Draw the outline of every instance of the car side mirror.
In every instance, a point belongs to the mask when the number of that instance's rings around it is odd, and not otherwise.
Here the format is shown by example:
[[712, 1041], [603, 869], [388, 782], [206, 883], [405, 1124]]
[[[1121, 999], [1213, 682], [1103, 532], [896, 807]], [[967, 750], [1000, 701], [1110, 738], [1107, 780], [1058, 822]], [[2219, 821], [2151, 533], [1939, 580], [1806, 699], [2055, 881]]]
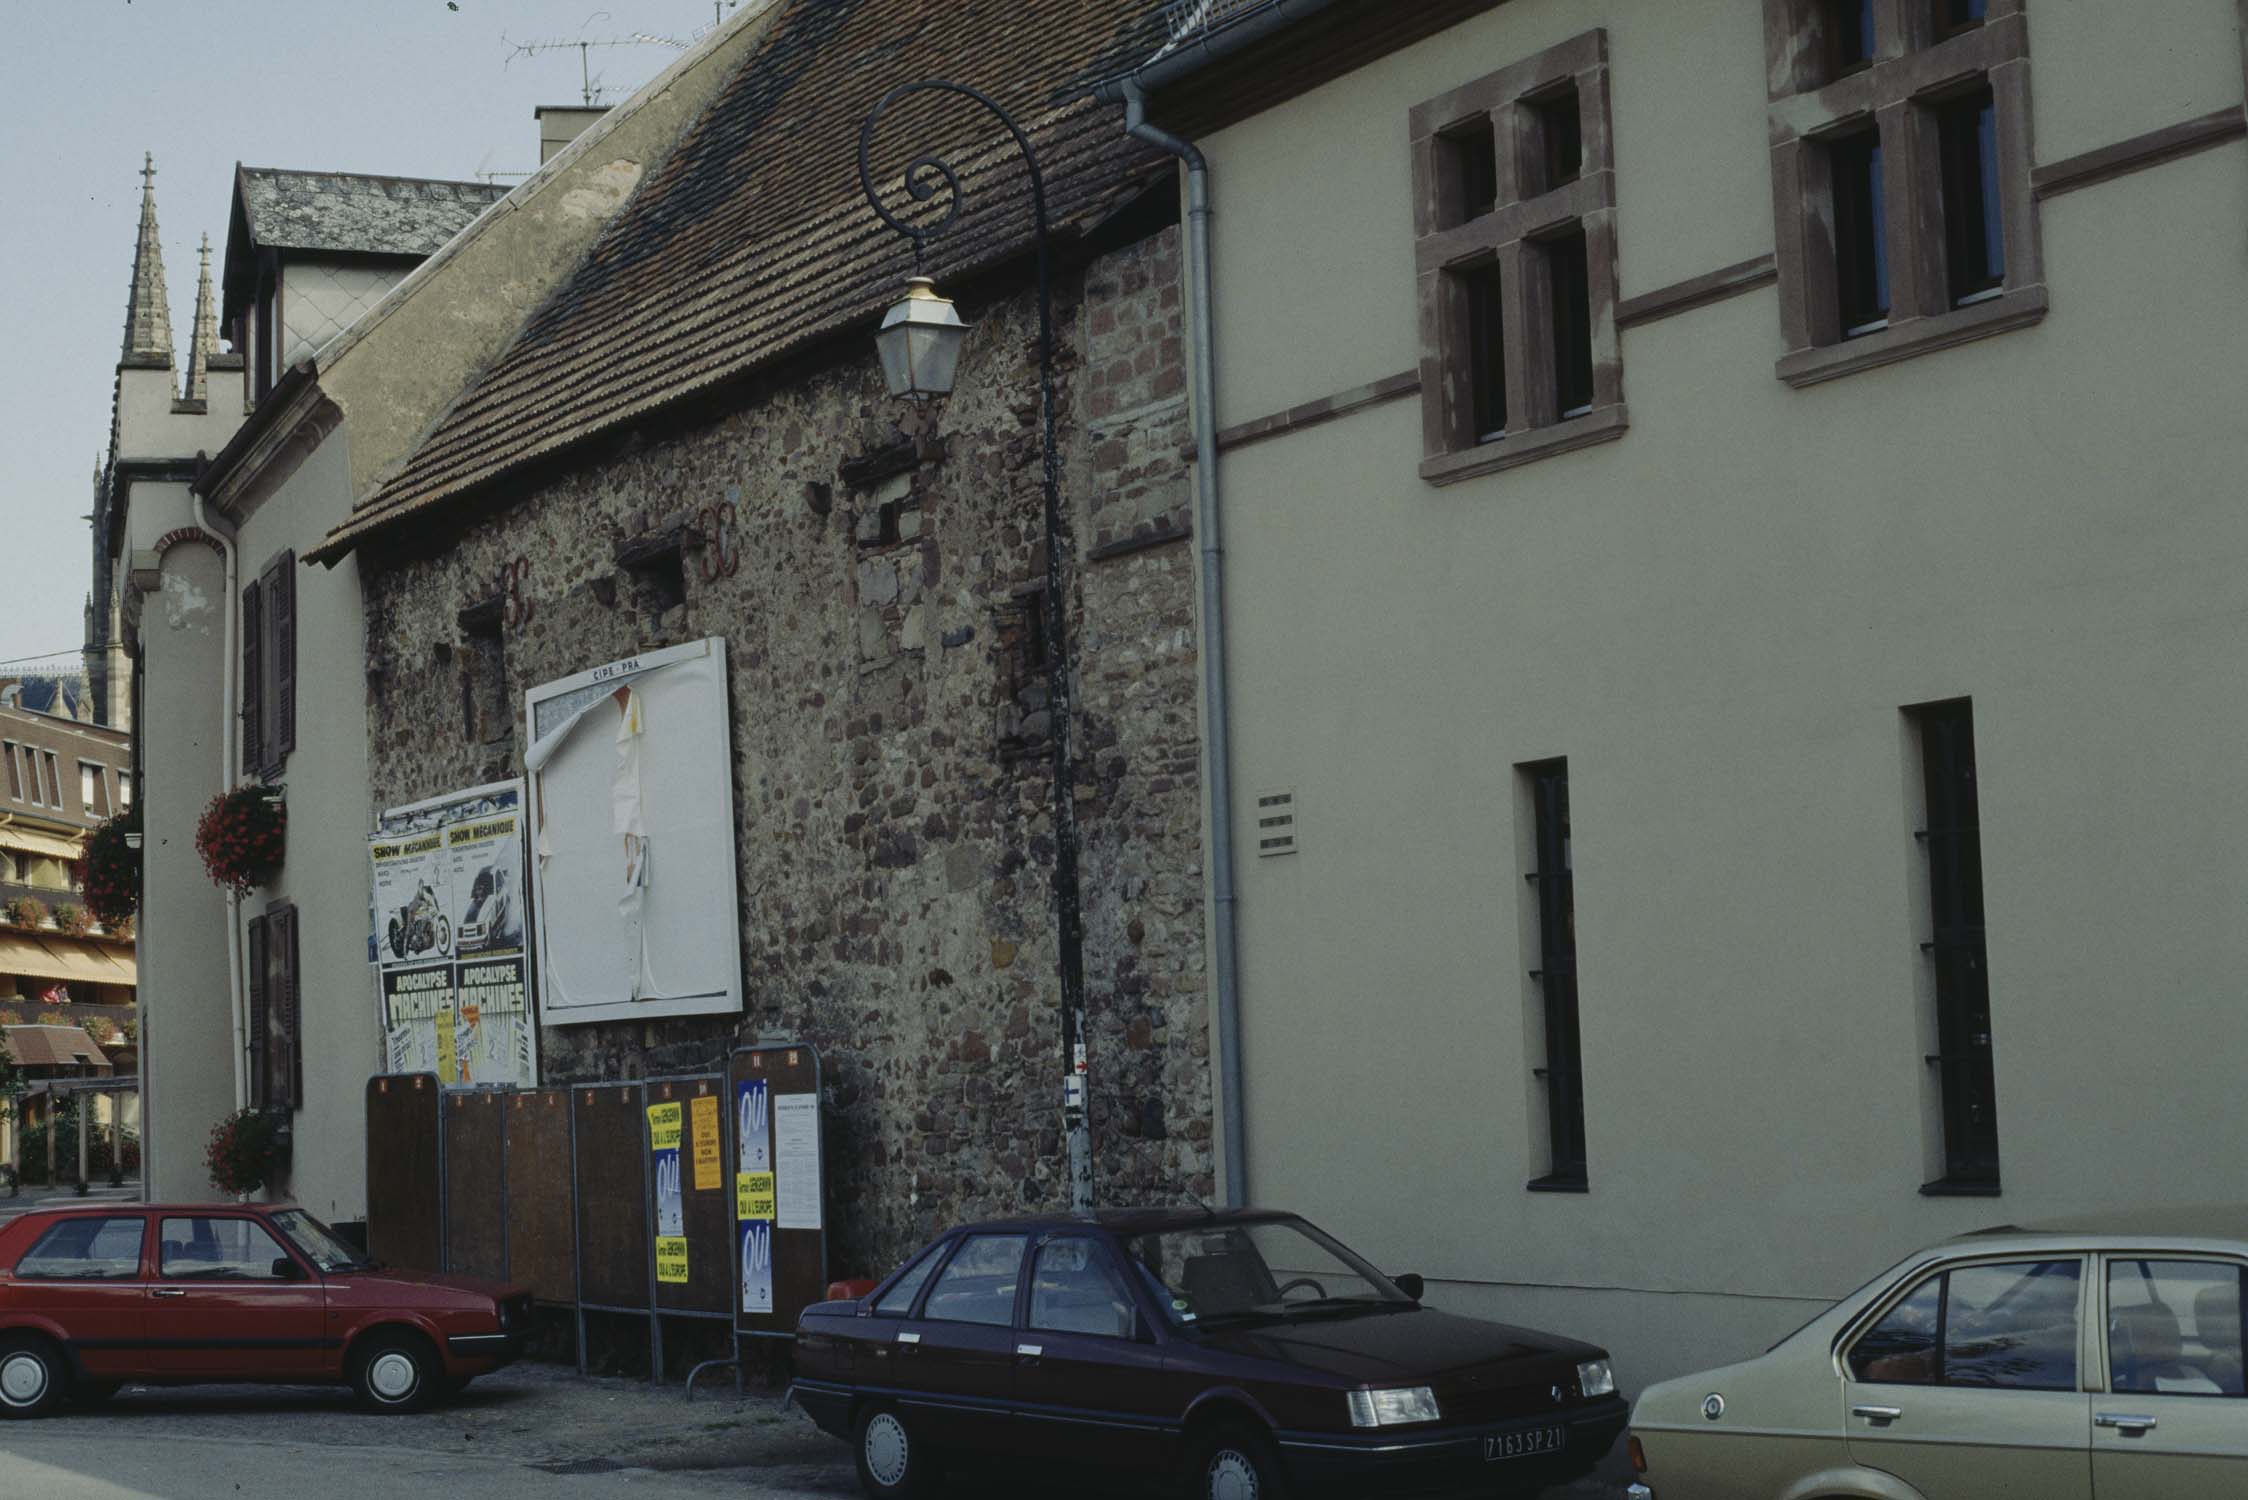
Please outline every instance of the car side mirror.
[[1411, 1299], [1416, 1302], [1421, 1301], [1425, 1293], [1425, 1280], [1419, 1273], [1403, 1273], [1392, 1278], [1395, 1285]]
[[285, 1281], [296, 1281], [304, 1279], [304, 1273], [293, 1259], [285, 1255], [274, 1258], [270, 1272], [274, 1279]]

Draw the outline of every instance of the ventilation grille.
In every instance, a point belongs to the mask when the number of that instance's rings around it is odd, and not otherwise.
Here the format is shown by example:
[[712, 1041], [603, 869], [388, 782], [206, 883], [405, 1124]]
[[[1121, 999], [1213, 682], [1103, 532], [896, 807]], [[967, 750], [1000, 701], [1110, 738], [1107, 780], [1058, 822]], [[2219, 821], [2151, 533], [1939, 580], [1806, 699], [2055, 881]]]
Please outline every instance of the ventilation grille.
[[1256, 852], [1260, 858], [1293, 854], [1299, 851], [1300, 844], [1295, 791], [1290, 788], [1261, 791], [1256, 798]]

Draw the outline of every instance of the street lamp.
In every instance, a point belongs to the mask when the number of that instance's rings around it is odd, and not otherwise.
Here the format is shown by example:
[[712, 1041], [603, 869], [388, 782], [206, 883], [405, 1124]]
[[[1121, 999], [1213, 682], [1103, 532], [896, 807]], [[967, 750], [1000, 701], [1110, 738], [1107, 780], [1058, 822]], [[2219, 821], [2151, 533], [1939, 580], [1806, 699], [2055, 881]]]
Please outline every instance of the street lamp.
[[888, 312], [875, 339], [891, 395], [918, 402], [952, 393], [959, 354], [967, 329], [951, 301], [938, 295], [930, 278], [917, 276], [908, 279], [906, 294]]
[[894, 103], [918, 93], [939, 92], [967, 98], [982, 106], [1005, 127], [1026, 162], [1032, 199], [1037, 257], [1044, 509], [1045, 574], [1042, 604], [1049, 711], [1055, 856], [1053, 867], [1068, 1176], [1072, 1211], [1090, 1210], [1093, 1199], [1084, 1021], [1083, 934], [1071, 738], [1071, 672], [1063, 609], [1068, 538], [1059, 496], [1050, 230], [1041, 167], [1028, 135], [994, 98], [970, 86], [938, 79], [894, 87], [877, 103], [861, 129], [858, 163], [863, 192], [879, 219], [912, 242], [916, 272], [904, 297], [888, 311], [876, 340], [888, 388], [897, 396], [918, 401], [950, 393], [966, 325], [920, 270], [926, 244], [949, 230], [962, 208], [962, 183], [952, 167], [933, 155], [918, 156], [905, 171], [904, 189], [919, 204], [945, 193], [943, 212], [909, 222], [883, 204], [871, 167], [871, 147], [879, 120]]

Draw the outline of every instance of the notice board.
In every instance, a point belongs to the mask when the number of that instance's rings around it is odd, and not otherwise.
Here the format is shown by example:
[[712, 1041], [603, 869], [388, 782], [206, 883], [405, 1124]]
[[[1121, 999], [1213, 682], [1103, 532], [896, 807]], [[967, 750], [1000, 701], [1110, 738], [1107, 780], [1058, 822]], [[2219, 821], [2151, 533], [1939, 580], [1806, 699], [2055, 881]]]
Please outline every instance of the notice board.
[[721, 1101], [726, 1080], [714, 1074], [708, 1077], [649, 1081], [645, 1087], [656, 1217], [653, 1227], [656, 1303], [660, 1310], [725, 1315], [731, 1306], [732, 1198], [721, 1171], [726, 1145]]
[[730, 1062], [727, 1088], [735, 1124], [732, 1159], [734, 1262], [732, 1291], [739, 1332], [790, 1338], [803, 1308], [824, 1299], [828, 1282], [824, 1118], [818, 1053], [808, 1045], [777, 1045], [737, 1050]]

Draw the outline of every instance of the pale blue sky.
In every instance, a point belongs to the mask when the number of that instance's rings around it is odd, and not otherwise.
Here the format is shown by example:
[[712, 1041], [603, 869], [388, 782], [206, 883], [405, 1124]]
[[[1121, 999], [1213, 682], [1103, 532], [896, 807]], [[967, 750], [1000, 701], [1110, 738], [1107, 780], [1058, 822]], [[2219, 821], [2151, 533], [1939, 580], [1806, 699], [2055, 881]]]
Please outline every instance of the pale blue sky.
[[[626, 38], [637, 32], [691, 40], [714, 22], [713, 0], [328, 0], [0, 0], [0, 54], [10, 59], [0, 102], [0, 559], [5, 559], [0, 661], [78, 647], [89, 572], [88, 512], [94, 463], [105, 450], [139, 204], [141, 153], [156, 153], [156, 187], [176, 351], [183, 365], [191, 329], [200, 234], [222, 255], [234, 164], [471, 179], [481, 172], [526, 172], [538, 163], [534, 106], [581, 100], [578, 50], [513, 56], [513, 42]], [[666, 66], [677, 51], [646, 44], [592, 50], [590, 66], [614, 103]]]

